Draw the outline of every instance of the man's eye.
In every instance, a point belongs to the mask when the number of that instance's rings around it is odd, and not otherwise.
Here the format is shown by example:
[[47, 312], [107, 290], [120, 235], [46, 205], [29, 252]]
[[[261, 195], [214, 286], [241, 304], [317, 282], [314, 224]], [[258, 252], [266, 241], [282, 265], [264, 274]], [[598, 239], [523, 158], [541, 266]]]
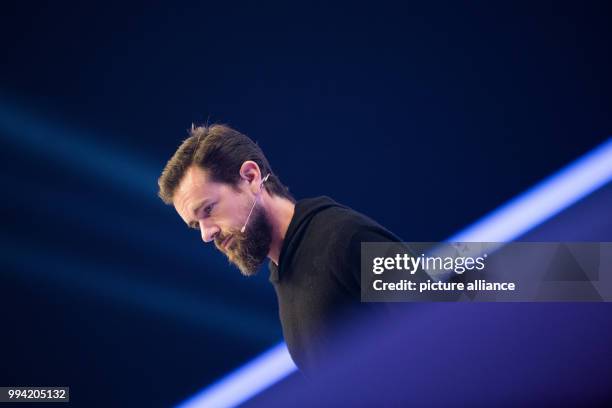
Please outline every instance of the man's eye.
[[204, 210], [204, 211], [206, 215], [210, 215], [212, 211], [214, 205], [212, 204], [207, 206], [206, 206]]

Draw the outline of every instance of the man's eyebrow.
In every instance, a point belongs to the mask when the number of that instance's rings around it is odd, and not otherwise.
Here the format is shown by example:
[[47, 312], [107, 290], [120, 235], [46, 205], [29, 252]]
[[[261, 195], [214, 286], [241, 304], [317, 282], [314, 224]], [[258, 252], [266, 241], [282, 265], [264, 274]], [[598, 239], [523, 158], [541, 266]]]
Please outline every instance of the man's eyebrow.
[[200, 203], [195, 206], [192, 212], [194, 216], [197, 216], [198, 212], [204, 207], [208, 205], [212, 202], [213, 202], [213, 198], [212, 197], [208, 197], [208, 198], [203, 199]]

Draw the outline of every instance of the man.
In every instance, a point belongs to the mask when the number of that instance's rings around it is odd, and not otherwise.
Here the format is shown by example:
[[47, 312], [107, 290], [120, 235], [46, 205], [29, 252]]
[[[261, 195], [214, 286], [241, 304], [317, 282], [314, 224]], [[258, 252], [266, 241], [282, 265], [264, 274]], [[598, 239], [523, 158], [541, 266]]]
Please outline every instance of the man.
[[282, 329], [290, 353], [297, 366], [305, 372], [315, 368], [340, 322], [352, 312], [367, 307], [360, 303], [360, 242], [400, 241], [397, 237], [370, 219], [326, 197], [313, 198], [296, 201], [274, 172], [260, 148], [248, 137], [225, 125], [192, 127], [189, 138], [184, 141], [166, 165], [159, 180], [159, 195], [165, 203], [173, 205], [180, 216], [189, 227], [199, 229], [204, 242], [212, 242], [247, 276], [255, 274], [269, 257], [270, 280], [277, 294]]

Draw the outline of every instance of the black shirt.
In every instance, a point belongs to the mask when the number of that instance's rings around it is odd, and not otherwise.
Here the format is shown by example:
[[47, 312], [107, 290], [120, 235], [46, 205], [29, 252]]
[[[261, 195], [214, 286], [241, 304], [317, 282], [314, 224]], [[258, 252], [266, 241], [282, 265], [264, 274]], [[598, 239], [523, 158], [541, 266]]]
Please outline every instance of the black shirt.
[[369, 218], [326, 197], [298, 200], [281, 249], [278, 268], [270, 261], [270, 280], [277, 294], [280, 319], [285, 340], [289, 351], [298, 368], [307, 373], [315, 368], [322, 353], [329, 344], [333, 333], [350, 314], [370, 308], [373, 304], [361, 303], [360, 276], [360, 256], [361, 242], [400, 242], [399, 238]]

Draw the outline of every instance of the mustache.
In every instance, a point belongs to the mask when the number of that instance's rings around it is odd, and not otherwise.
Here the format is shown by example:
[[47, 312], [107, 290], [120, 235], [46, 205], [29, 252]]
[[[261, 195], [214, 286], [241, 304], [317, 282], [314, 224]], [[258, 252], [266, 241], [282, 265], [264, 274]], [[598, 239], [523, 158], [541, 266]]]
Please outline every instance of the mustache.
[[215, 239], [214, 241], [216, 246], [218, 250], [223, 251], [223, 248], [224, 249], [222, 245], [225, 241], [225, 240], [233, 235], [234, 239], [239, 241], [243, 239], [245, 234], [243, 234], [239, 231], [235, 231], [237, 232], [231, 232], [225, 233], [222, 235], [218, 235]]

